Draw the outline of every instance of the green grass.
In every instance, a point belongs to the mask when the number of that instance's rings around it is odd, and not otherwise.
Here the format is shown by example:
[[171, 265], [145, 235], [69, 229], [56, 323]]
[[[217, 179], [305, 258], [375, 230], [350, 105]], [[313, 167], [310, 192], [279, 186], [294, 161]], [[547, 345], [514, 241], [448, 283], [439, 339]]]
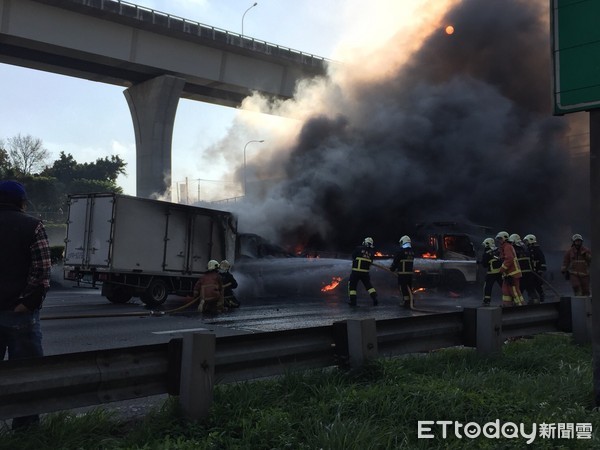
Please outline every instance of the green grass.
[[421, 355], [378, 360], [359, 370], [347, 371], [335, 369], [288, 374], [277, 379], [216, 386], [211, 416], [201, 423], [188, 423], [179, 416], [176, 399], [168, 400], [161, 410], [155, 411], [140, 422], [123, 423], [101, 409], [82, 416], [61, 413], [46, 416], [38, 429], [24, 433], [0, 432], [0, 449], [190, 449], [372, 449], [419, 448], [460, 449], [468, 448], [521, 449], [526, 447], [524, 438], [504, 439], [457, 439], [452, 429], [447, 439], [441, 438], [441, 428], [432, 427], [433, 439], [417, 439], [417, 423], [421, 420], [449, 420], [482, 425], [493, 421], [523, 423], [529, 432], [533, 424], [550, 423], [592, 423], [594, 440], [536, 438], [532, 448], [543, 449], [600, 448], [600, 414], [593, 406], [591, 346], [575, 346], [568, 335], [548, 334], [505, 344], [502, 355], [493, 358], [479, 356], [474, 349], [452, 348]]

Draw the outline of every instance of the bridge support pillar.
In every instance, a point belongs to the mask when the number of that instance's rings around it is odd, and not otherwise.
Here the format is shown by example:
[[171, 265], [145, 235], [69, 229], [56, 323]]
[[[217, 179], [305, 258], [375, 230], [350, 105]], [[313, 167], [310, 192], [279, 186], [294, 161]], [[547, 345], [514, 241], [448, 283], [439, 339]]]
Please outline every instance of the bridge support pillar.
[[171, 160], [172, 138], [175, 116], [180, 96], [185, 84], [184, 79], [168, 75], [164, 75], [130, 87], [124, 91], [133, 120], [136, 142], [136, 196], [150, 198], [159, 196], [169, 192], [171, 185]]

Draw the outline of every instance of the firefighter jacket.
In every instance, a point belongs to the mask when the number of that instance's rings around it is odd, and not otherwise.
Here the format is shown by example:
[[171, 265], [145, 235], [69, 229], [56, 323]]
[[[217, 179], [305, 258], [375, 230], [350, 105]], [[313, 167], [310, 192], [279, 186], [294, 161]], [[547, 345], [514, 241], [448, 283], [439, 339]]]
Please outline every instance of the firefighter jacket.
[[237, 288], [238, 284], [236, 280], [233, 275], [229, 271], [225, 271], [220, 273], [223, 285], [224, 291], [224, 296], [227, 297], [233, 296], [233, 289]]
[[502, 264], [500, 268], [500, 272], [505, 276], [511, 276], [515, 278], [521, 278], [522, 276], [518, 260], [516, 254], [515, 249], [512, 244], [505, 240], [499, 248], [499, 254]]
[[361, 272], [370, 272], [370, 267], [373, 261], [374, 254], [374, 250], [373, 248], [361, 245], [361, 246], [356, 247], [352, 255], [352, 271]]
[[411, 247], [405, 247], [407, 248], [402, 248], [395, 254], [390, 270], [395, 272], [399, 274], [408, 275], [413, 275], [414, 252]]
[[517, 244], [513, 244], [521, 272], [523, 273], [532, 272], [532, 266], [530, 256], [528, 251], [523, 245]]
[[221, 276], [217, 270], [214, 270], [201, 274], [194, 287], [194, 297], [198, 297], [203, 300], [209, 303], [215, 303], [222, 302], [223, 296], [223, 286]]
[[545, 256], [543, 252], [538, 244], [532, 244], [528, 246], [528, 247], [532, 268], [536, 273], [540, 273], [546, 271], [547, 269]]
[[[20, 297], [28, 286], [32, 261], [31, 247], [35, 238], [35, 231], [41, 221], [26, 214], [18, 208], [11, 205], [1, 204], [0, 209], [0, 244], [3, 258], [0, 259], [0, 310], [13, 310], [15, 306], [24, 301]], [[41, 292], [35, 292], [35, 303], [26, 306], [37, 309], [41, 304], [46, 291], [40, 282], [39, 288]]]
[[590, 274], [591, 256], [591, 250], [583, 246], [578, 247], [573, 245], [565, 255], [563, 260], [563, 264], [561, 268], [561, 272], [568, 272], [573, 275], [582, 276], [587, 276]]
[[481, 264], [486, 270], [488, 274], [494, 274], [499, 273], [502, 262], [499, 258], [499, 250], [496, 248], [486, 247], [482, 256]]

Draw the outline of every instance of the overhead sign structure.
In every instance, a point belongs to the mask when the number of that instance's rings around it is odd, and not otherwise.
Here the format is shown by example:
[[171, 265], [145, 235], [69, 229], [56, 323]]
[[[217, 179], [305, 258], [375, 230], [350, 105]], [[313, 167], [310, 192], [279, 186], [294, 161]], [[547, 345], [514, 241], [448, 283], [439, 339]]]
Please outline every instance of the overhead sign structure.
[[550, 0], [550, 6], [552, 38], [554, 114], [559, 115], [574, 112], [600, 108], [600, 0]]

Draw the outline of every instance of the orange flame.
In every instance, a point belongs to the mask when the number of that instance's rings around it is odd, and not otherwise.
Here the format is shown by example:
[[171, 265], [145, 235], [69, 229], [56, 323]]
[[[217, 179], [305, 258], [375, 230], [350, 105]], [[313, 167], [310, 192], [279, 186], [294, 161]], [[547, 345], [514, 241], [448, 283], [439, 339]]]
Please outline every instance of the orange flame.
[[326, 292], [330, 291], [334, 289], [338, 286], [342, 279], [342, 277], [333, 277], [331, 283], [327, 285], [322, 288], [321, 289], [322, 292]]
[[422, 258], [429, 259], [436, 259], [437, 257], [438, 256], [433, 253], [431, 253], [427, 252], [427, 253], [422, 254]]
[[417, 293], [424, 292], [425, 290], [425, 288], [421, 287], [422, 288], [417, 288], [412, 290], [413, 293]]
[[384, 255], [379, 251], [378, 251], [376, 252], [375, 252], [374, 256], [381, 257]]

